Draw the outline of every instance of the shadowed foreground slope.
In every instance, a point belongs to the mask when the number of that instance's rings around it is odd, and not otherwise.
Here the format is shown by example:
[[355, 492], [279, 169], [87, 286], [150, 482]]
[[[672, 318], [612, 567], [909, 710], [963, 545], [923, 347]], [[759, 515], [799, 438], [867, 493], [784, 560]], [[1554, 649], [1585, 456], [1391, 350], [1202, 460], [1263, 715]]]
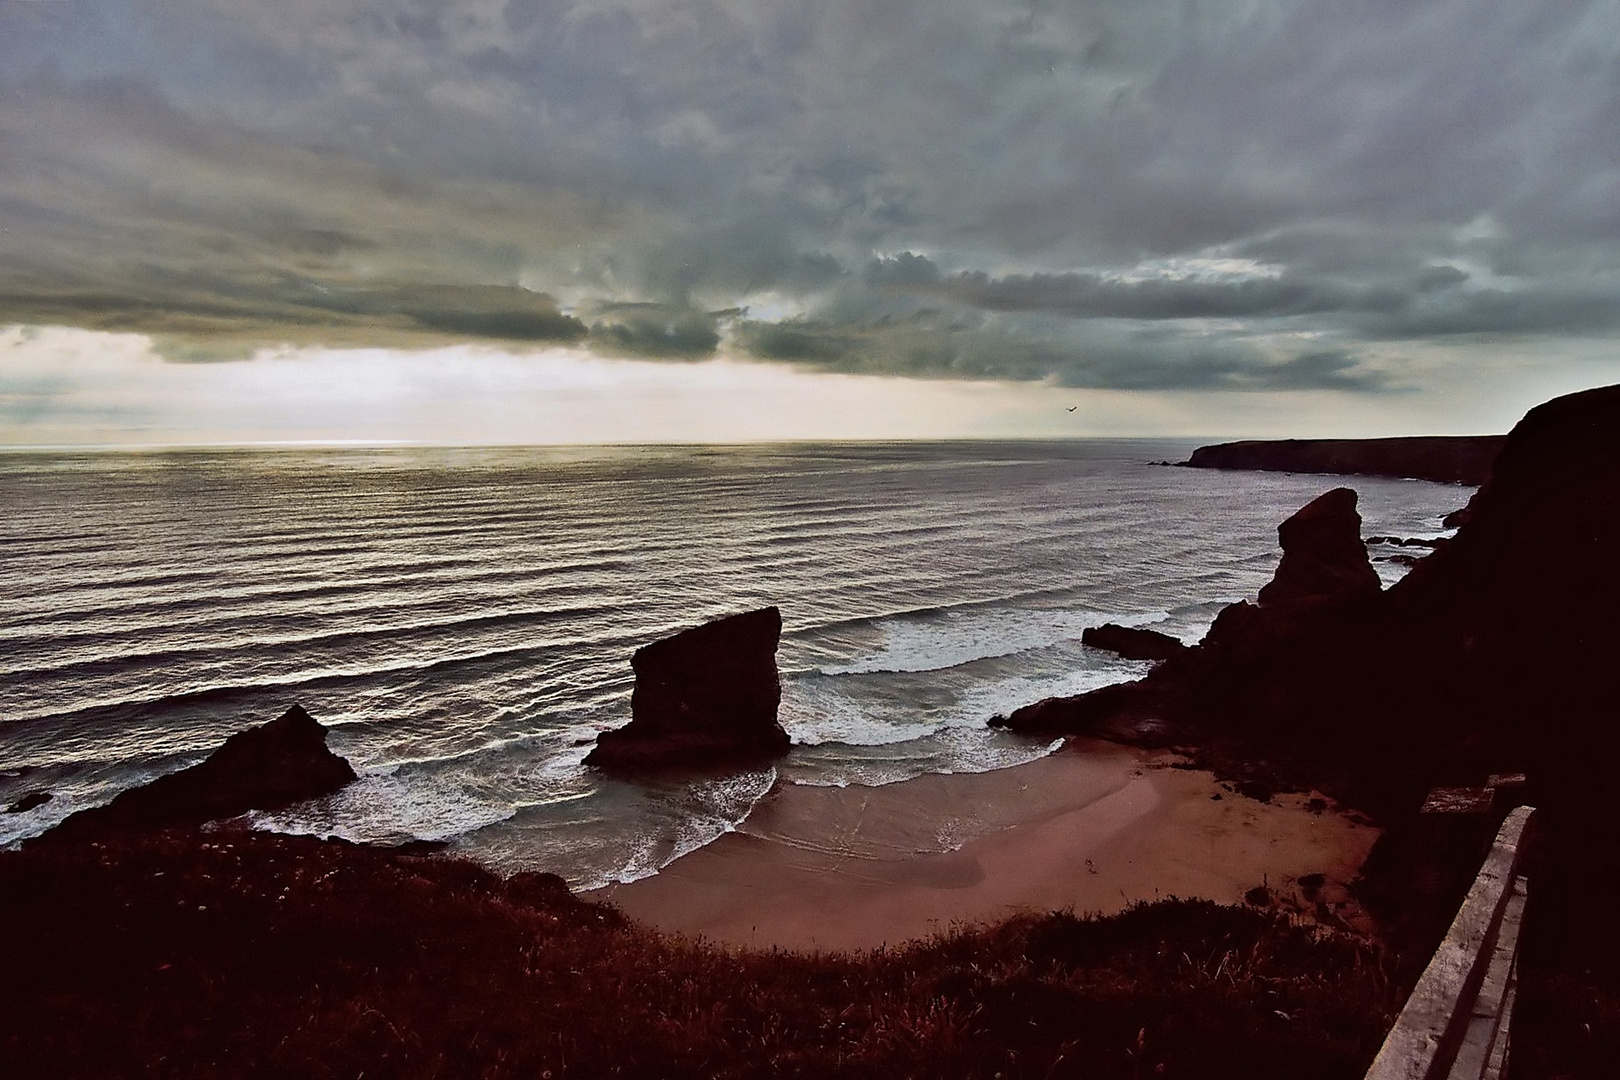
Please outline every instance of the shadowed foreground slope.
[[554, 877], [524, 874], [505, 881], [464, 862], [256, 832], [174, 830], [121, 841], [119, 847], [64, 844], [0, 854], [0, 920], [14, 931], [0, 997], [0, 1074], [33, 1077], [89, 1077], [139, 1074], [193, 1077], [722, 1077], [726, 1076], [1037, 1077], [1358, 1077], [1399, 1003], [1372, 945], [1344, 935], [1290, 926], [1272, 913], [1168, 901], [1095, 922], [1040, 915], [902, 950], [863, 955], [735, 954], [638, 929], [608, 909], [574, 900]]

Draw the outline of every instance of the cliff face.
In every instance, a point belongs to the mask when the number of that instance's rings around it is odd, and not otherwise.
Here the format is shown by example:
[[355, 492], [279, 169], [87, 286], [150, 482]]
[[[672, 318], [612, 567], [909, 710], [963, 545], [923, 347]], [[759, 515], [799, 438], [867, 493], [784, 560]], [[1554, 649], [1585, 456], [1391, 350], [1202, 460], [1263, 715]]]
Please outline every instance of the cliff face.
[[1620, 584], [1620, 532], [1620, 385], [1561, 397], [1532, 409], [1512, 432], [1489, 480], [1470, 502], [1465, 521], [1454, 540], [1417, 566], [1393, 591], [1410, 610], [1468, 618], [1480, 622], [1500, 621], [1504, 606], [1522, 616], [1567, 616], [1570, 622], [1588, 622], [1596, 604], [1614, 599]]
[[[1271, 602], [1317, 591], [1321, 573], [1296, 574], [1289, 554], [1258, 606], [1239, 603], [1221, 614], [1205, 641], [1133, 684], [1019, 710], [1006, 723], [1041, 730], [1087, 730], [1129, 737], [1225, 743], [1233, 753], [1306, 783], [1336, 784], [1376, 811], [1408, 806], [1434, 783], [1476, 783], [1488, 772], [1530, 770], [1537, 791], [1597, 786], [1620, 742], [1608, 666], [1620, 647], [1620, 448], [1620, 386], [1562, 397], [1532, 410], [1506, 439], [1491, 480], [1474, 496], [1467, 522], [1386, 594], [1355, 583], [1361, 572], [1341, 559], [1332, 572], [1345, 582], [1344, 603]], [[1329, 493], [1283, 528], [1284, 547], [1307, 519], [1344, 518], [1344, 496]], [[1342, 519], [1325, 544], [1344, 545]], [[1308, 570], [1316, 555], [1293, 561]]]
[[1490, 474], [1492, 462], [1505, 443], [1504, 436], [1435, 437], [1346, 440], [1251, 440], [1200, 447], [1190, 456], [1187, 466], [1201, 468], [1401, 477], [1471, 485], [1483, 484]]
[[[1620, 647], [1620, 623], [1613, 617], [1620, 602], [1620, 385], [1567, 396], [1534, 408], [1513, 430], [1489, 481], [1476, 495], [1455, 538], [1423, 560], [1391, 591], [1389, 621], [1420, 639], [1418, 646], [1440, 679], [1448, 679], [1454, 688], [1448, 696], [1469, 719], [1458, 733], [1470, 743], [1495, 748], [1502, 759], [1526, 759], [1560, 783], [1598, 784], [1620, 742], [1610, 668]], [[1565, 739], [1578, 739], [1587, 750], [1570, 755]]]
[[[1529, 412], [1507, 437], [1489, 481], [1476, 494], [1454, 539], [1443, 543], [1388, 592], [1346, 594], [1337, 602], [1239, 603], [1222, 612], [1204, 641], [1136, 682], [1027, 707], [1003, 722], [1032, 731], [1086, 731], [1141, 741], [1193, 745], [1208, 765], [1285, 787], [1317, 786], [1376, 813], [1395, 835], [1410, 834], [1422, 796], [1431, 786], [1481, 784], [1489, 773], [1525, 771], [1530, 779], [1525, 801], [1539, 807], [1538, 930], [1551, 950], [1566, 948], [1589, 966], [1599, 958], [1620, 967], [1620, 933], [1608, 911], [1620, 882], [1620, 809], [1612, 795], [1612, 775], [1620, 756], [1620, 696], [1611, 671], [1620, 641], [1620, 385], [1557, 398]], [[1408, 876], [1396, 859], [1382, 886], [1399, 891]]]

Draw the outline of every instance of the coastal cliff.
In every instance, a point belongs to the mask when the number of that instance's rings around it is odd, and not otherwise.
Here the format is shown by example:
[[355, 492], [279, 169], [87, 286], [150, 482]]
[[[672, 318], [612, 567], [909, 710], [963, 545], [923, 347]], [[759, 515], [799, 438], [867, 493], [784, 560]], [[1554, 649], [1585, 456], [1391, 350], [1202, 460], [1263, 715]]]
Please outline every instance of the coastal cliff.
[[1184, 465], [1196, 468], [1378, 476], [1419, 479], [1477, 486], [1489, 477], [1492, 463], [1505, 444], [1505, 436], [1437, 436], [1350, 440], [1297, 439], [1240, 441], [1199, 447]]
[[[1411, 785], [1544, 759], [1545, 735], [1598, 730], [1609, 745], [1615, 725], [1597, 722], [1608, 687], [1598, 673], [1620, 643], [1620, 630], [1604, 616], [1620, 595], [1620, 386], [1558, 398], [1531, 411], [1508, 436], [1493, 476], [1471, 501], [1469, 518], [1452, 540], [1440, 542], [1403, 580], [1382, 593], [1365, 567], [1354, 568], [1340, 549], [1335, 571], [1305, 570], [1319, 555], [1293, 556], [1288, 535], [1327, 513], [1319, 499], [1280, 529], [1286, 554], [1275, 580], [1261, 592], [1259, 605], [1235, 605], [1270, 617], [1223, 612], [1202, 644], [1168, 660], [1139, 681], [1048, 703], [1040, 728], [1127, 732], [1144, 721], [1183, 740], [1195, 735], [1263, 737], [1253, 749], [1263, 757], [1317, 761], [1325, 769], [1353, 746], [1367, 747], [1351, 758], [1400, 756], [1356, 781], [1364, 797], [1411, 797]], [[1354, 582], [1355, 603], [1292, 606], [1268, 600], [1327, 588], [1302, 582], [1335, 574]], [[1234, 618], [1281, 627], [1262, 650], [1248, 648], [1230, 629]], [[1345, 548], [1343, 506], [1337, 535], [1313, 546]], [[1007, 726], [1026, 726], [1015, 712]], [[1561, 768], [1556, 754], [1542, 766]]]
[[1431, 786], [1481, 784], [1490, 773], [1527, 773], [1525, 801], [1541, 806], [1546, 870], [1538, 881], [1542, 910], [1562, 914], [1541, 923], [1546, 936], [1566, 935], [1568, 949], [1620, 959], [1620, 936], [1602, 910], [1620, 883], [1620, 812], [1607, 792], [1620, 745], [1609, 667], [1620, 648], [1620, 625], [1612, 616], [1620, 602], [1620, 385], [1557, 398], [1530, 411], [1508, 435], [1486, 484], [1476, 493], [1455, 538], [1441, 543], [1388, 591], [1367, 591], [1348, 603], [1241, 603], [1222, 611], [1203, 643], [1165, 661], [1142, 679], [1071, 698], [1048, 699], [999, 721], [1017, 730], [1098, 734], [1140, 742], [1194, 747], [1201, 761], [1266, 787], [1318, 787], [1395, 824], [1410, 821]]

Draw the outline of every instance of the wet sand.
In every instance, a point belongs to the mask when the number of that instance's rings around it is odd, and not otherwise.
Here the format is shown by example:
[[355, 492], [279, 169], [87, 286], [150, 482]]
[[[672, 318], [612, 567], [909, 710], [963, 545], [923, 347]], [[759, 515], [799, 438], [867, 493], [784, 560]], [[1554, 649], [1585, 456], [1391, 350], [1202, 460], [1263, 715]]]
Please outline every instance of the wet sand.
[[1074, 740], [1064, 751], [1022, 766], [978, 774], [924, 777], [879, 787], [780, 786], [762, 800], [739, 830], [677, 860], [652, 877], [587, 893], [586, 898], [610, 902], [638, 921], [669, 931], [732, 945], [808, 950], [874, 948], [929, 936], [958, 924], [993, 921], [1023, 910], [1110, 913], [1134, 902], [1172, 896], [1241, 904], [1250, 888], [1266, 884], [1285, 901], [1301, 897], [1296, 878], [1320, 873], [1328, 880], [1304, 907], [1325, 901], [1338, 917], [1354, 924], [1358, 915], [1343, 892], [1378, 836], [1377, 830], [1333, 811], [1312, 813], [1305, 795], [1280, 795], [1267, 805], [1225, 789], [1206, 771], [1172, 767], [1178, 757], [1092, 740]]

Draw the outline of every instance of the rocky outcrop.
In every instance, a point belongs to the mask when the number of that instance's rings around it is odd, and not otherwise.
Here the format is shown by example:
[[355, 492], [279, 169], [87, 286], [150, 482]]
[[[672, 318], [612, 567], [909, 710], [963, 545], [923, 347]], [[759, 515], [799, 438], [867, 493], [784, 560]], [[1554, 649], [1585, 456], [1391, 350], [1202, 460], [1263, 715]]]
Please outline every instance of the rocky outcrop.
[[258, 810], [273, 810], [329, 794], [356, 777], [349, 763], [326, 748], [327, 730], [296, 704], [278, 718], [230, 736], [222, 746], [201, 763], [118, 795], [110, 804], [76, 813], [30, 843], [91, 840], [121, 833], [197, 825]]
[[1186, 647], [1180, 639], [1157, 631], [1109, 623], [1096, 627], [1089, 627], [1083, 630], [1081, 637], [1082, 644], [1113, 652], [1126, 659], [1148, 661], [1164, 660], [1183, 652]]
[[43, 791], [33, 791], [25, 795], [5, 809], [4, 813], [23, 813], [42, 805], [52, 800], [54, 793]]
[[1620, 647], [1620, 463], [1620, 385], [1557, 398], [1530, 411], [1508, 436], [1488, 482], [1476, 493], [1454, 538], [1435, 549], [1388, 591], [1335, 603], [1291, 602], [1234, 605], [1222, 612], [1204, 641], [1135, 682], [1019, 710], [1002, 723], [1043, 731], [1080, 731], [1197, 747], [1201, 761], [1239, 773], [1261, 769], [1295, 789], [1313, 785], [1371, 812], [1396, 832], [1411, 822], [1430, 787], [1476, 784], [1490, 773], [1526, 772], [1525, 802], [1540, 806], [1544, 869], [1537, 885], [1548, 941], [1567, 925], [1572, 949], [1594, 951], [1596, 927], [1605, 927], [1603, 950], [1620, 965], [1620, 936], [1605, 911], [1620, 883], [1620, 807], [1610, 795], [1620, 742], [1611, 664]]
[[1084, 734], [1150, 745], [1167, 744], [1157, 737], [1165, 733], [1164, 723], [1158, 718], [1168, 712], [1156, 695], [1163, 682], [1150, 676], [1145, 679], [1108, 685], [1081, 695], [1048, 698], [1017, 708], [1009, 714], [992, 716], [989, 726], [1035, 735]]
[[768, 761], [787, 752], [791, 741], [776, 719], [781, 691], [775, 656], [782, 628], [779, 609], [770, 607], [714, 621], [638, 649], [631, 661], [637, 678], [632, 697], [632, 720], [626, 727], [602, 733], [585, 763], [609, 769], [642, 771], [674, 767], [730, 767]]
[[992, 725], [1039, 733], [1075, 731], [1148, 742], [1163, 742], [1188, 733], [1191, 716], [1242, 716], [1246, 724], [1263, 727], [1277, 707], [1300, 708], [1321, 697], [1343, 693], [1342, 679], [1326, 675], [1320, 663], [1302, 655], [1284, 669], [1287, 684], [1265, 677], [1279, 656], [1290, 653], [1298, 643], [1328, 631], [1348, 637], [1384, 596], [1361, 539], [1356, 492], [1342, 487], [1323, 494], [1286, 520], [1277, 530], [1284, 554], [1272, 581], [1260, 590], [1258, 605], [1242, 601], [1223, 609], [1199, 646], [1165, 650], [1162, 664], [1143, 680], [1111, 686], [1072, 698], [1049, 699], [993, 719]]
[[1283, 555], [1272, 581], [1261, 589], [1257, 598], [1261, 606], [1305, 600], [1316, 602], [1352, 602], [1381, 592], [1381, 582], [1369, 560], [1360, 533], [1361, 519], [1356, 509], [1357, 495], [1352, 489], [1340, 487], [1324, 493], [1283, 522], [1277, 530]]
[[[1363, 805], [1398, 807], [1421, 797], [1426, 786], [1522, 768], [1538, 757], [1549, 771], [1568, 776], [1620, 750], [1620, 727], [1608, 719], [1608, 682], [1598, 675], [1620, 648], [1620, 630], [1601, 614], [1620, 604], [1620, 386], [1560, 398], [1531, 411], [1506, 440], [1493, 477], [1471, 500], [1469, 520], [1386, 593], [1380, 593], [1359, 539], [1352, 493], [1346, 488], [1325, 494], [1279, 528], [1285, 558], [1257, 604], [1239, 603], [1222, 612], [1202, 642], [1133, 683], [1011, 714], [1008, 726], [1038, 721], [1038, 730], [1091, 730], [1120, 736], [1161, 731], [1166, 739], [1226, 744], [1234, 756], [1278, 762], [1315, 783], [1349, 785]], [[1554, 753], [1546, 747], [1591, 739], [1594, 732], [1604, 741], [1601, 754]], [[1602, 786], [1595, 774], [1582, 783]]]
[[1477, 436], [1469, 437], [1424, 437], [1348, 440], [1252, 440], [1198, 447], [1185, 464], [1190, 467], [1221, 469], [1399, 477], [1471, 485], [1482, 484], [1489, 477], [1492, 463], [1505, 444], [1505, 436]]

